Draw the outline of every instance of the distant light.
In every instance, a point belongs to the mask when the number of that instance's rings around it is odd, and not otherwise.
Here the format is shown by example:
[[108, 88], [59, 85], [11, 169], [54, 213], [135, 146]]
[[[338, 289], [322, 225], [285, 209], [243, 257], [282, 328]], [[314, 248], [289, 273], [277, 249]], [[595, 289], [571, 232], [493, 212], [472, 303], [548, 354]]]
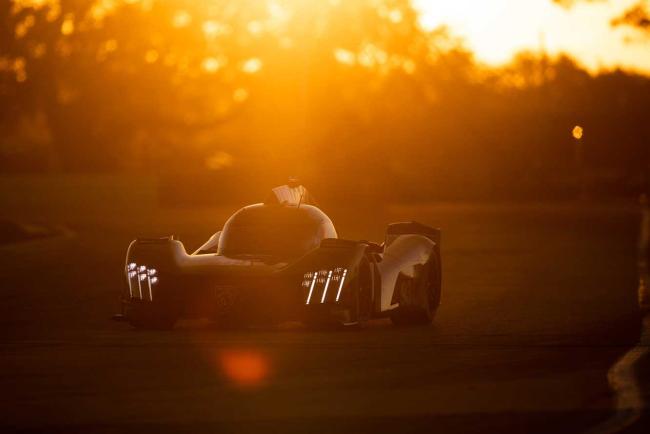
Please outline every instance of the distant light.
[[258, 72], [262, 67], [262, 62], [260, 59], [256, 58], [251, 58], [244, 62], [242, 66], [242, 70], [247, 73], [252, 74]]
[[30, 14], [26, 16], [23, 20], [16, 25], [15, 30], [15, 34], [16, 38], [21, 38], [26, 35], [29, 29], [33, 27], [35, 23], [35, 16]]
[[213, 20], [207, 20], [203, 22], [202, 29], [205, 36], [210, 39], [215, 37], [221, 33], [224, 33], [225, 28], [217, 22]]
[[101, 23], [106, 17], [110, 13], [114, 11], [117, 5], [114, 1], [107, 1], [105, 0], [100, 2], [96, 2], [91, 8], [88, 13], [92, 17], [95, 22]]
[[59, 3], [57, 2], [50, 2], [49, 7], [45, 16], [48, 22], [52, 22], [59, 18], [59, 17], [61, 13], [61, 8]]
[[583, 136], [583, 128], [580, 126], [575, 126], [572, 131], [572, 134], [575, 139], [580, 140]]
[[359, 64], [368, 68], [373, 67], [377, 65], [383, 65], [388, 61], [388, 57], [387, 53], [376, 45], [375, 44], [367, 43], [360, 51], [357, 57]]
[[62, 34], [67, 36], [73, 33], [75, 28], [74, 21], [74, 15], [69, 13], [70, 14], [66, 14], [61, 26], [61, 30], [60, 28]]
[[388, 17], [390, 21], [394, 23], [398, 23], [402, 21], [403, 17], [403, 16], [402, 12], [398, 9], [393, 9], [388, 13]]
[[219, 69], [220, 69], [223, 63], [218, 59], [214, 57], [207, 57], [203, 59], [201, 66], [204, 71], [210, 73], [214, 73]]
[[183, 10], [178, 10], [174, 15], [172, 19], [172, 25], [177, 28], [182, 28], [188, 26], [191, 22], [192, 18], [191, 16], [187, 11]]
[[276, 21], [281, 22], [285, 22], [289, 18], [290, 14], [286, 7], [283, 6], [274, 1], [267, 2], [268, 11], [271, 18]]
[[338, 48], [334, 50], [334, 56], [336, 60], [340, 63], [347, 65], [353, 65], [356, 61], [356, 57], [354, 53], [344, 49]]
[[402, 67], [405, 73], [409, 74], [413, 74], [415, 72], [416, 66], [415, 62], [409, 59], [408, 59], [403, 62]]
[[131, 270], [135, 270], [137, 266], [137, 264], [133, 262], [132, 262], [128, 264], [128, 269]]
[[144, 58], [146, 63], [150, 64], [154, 63], [158, 60], [159, 56], [159, 54], [157, 50], [153, 49], [149, 49], [145, 54]]
[[156, 284], [158, 281], [158, 277], [154, 277], [156, 276], [152, 277], [151, 277], [150, 281], [152, 285]]

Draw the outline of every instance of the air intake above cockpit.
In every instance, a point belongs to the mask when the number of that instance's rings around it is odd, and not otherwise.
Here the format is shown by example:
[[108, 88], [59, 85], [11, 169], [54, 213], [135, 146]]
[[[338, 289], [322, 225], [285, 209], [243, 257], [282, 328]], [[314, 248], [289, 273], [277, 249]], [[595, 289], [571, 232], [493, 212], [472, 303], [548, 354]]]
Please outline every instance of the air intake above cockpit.
[[313, 197], [303, 185], [295, 178], [290, 178], [287, 184], [273, 188], [264, 203], [267, 204], [277, 204], [285, 206], [300, 206], [301, 204], [310, 205], [317, 205]]

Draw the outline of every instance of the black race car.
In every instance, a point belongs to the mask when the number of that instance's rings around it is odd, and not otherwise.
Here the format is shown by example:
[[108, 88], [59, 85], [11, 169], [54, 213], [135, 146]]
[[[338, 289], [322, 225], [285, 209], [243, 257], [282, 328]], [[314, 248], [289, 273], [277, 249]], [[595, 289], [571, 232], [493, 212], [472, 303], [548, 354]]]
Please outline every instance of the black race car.
[[234, 213], [220, 230], [195, 252], [188, 255], [183, 244], [173, 236], [161, 238], [139, 238], [131, 242], [127, 250], [124, 270], [125, 284], [122, 296], [122, 314], [115, 316], [139, 328], [171, 328], [179, 318], [209, 318], [226, 327], [265, 325], [295, 320], [311, 325], [354, 325], [373, 318], [389, 316], [395, 324], [430, 324], [441, 300], [441, 283], [440, 230], [413, 222], [388, 224], [383, 244], [339, 239], [331, 219], [316, 206], [314, 200], [301, 184], [291, 183], [274, 189], [265, 202], [247, 206]]

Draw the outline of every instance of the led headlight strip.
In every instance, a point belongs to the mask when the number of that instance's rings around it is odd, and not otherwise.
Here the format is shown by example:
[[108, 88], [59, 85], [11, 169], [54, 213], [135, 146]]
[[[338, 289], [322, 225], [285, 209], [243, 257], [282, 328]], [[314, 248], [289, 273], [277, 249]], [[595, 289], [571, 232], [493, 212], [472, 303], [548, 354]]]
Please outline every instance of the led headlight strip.
[[303, 275], [302, 288], [309, 288], [305, 304], [310, 305], [314, 294], [314, 293], [320, 291], [320, 304], [327, 302], [328, 292], [331, 286], [337, 286], [335, 302], [339, 302], [348, 271], [346, 268], [338, 267], [330, 270], [325, 269], [316, 271], [308, 272]]
[[[153, 295], [152, 286], [157, 284], [159, 280], [157, 270], [154, 268], [149, 268], [144, 265], [139, 265], [133, 262], [126, 264], [127, 283], [128, 282], [130, 297], [135, 298], [143, 299], [143, 286], [148, 289], [149, 301], [153, 301]], [[137, 288], [137, 294], [133, 294]]]

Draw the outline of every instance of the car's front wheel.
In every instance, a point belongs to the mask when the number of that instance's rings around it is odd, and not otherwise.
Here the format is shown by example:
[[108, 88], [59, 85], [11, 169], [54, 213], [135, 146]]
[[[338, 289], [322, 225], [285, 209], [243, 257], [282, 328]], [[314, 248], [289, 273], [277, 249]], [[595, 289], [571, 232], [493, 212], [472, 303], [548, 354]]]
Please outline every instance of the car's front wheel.
[[392, 312], [390, 317], [394, 325], [426, 325], [432, 322], [440, 303], [441, 295], [441, 281], [440, 262], [435, 254], [427, 264], [417, 267], [415, 276], [411, 277], [401, 276], [398, 280], [396, 290], [398, 295], [399, 307]]

